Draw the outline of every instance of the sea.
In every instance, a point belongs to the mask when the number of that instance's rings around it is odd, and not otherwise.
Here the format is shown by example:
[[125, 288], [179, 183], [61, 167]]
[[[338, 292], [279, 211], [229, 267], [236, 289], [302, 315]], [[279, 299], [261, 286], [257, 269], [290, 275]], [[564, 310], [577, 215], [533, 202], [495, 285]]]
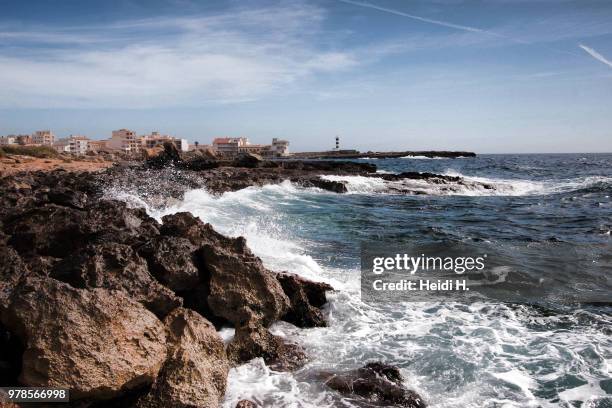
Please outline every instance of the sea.
[[[356, 160], [377, 165], [378, 173], [426, 172], [463, 177], [468, 183], [451, 188], [426, 180], [386, 181], [380, 178], [329, 175], [329, 179], [346, 182], [348, 193], [338, 194], [313, 188], [303, 188], [289, 182], [245, 189], [216, 196], [203, 189], [188, 191], [182, 200], [166, 207], [151, 207], [142, 202], [156, 219], [171, 213], [188, 210], [226, 235], [246, 237], [248, 245], [270, 270], [293, 272], [310, 279], [330, 283], [336, 290], [329, 293], [325, 311], [330, 326], [322, 328], [299, 329], [283, 321], [272, 326], [273, 333], [303, 345], [310, 359], [306, 366], [293, 373], [275, 372], [259, 358], [230, 371], [224, 407], [233, 407], [240, 399], [249, 399], [267, 407], [370, 407], [358, 398], [340, 395], [323, 385], [319, 372], [352, 370], [374, 360], [400, 367], [407, 387], [421, 394], [430, 407], [612, 407], [612, 270], [608, 268], [612, 252], [612, 154], [510, 154], [451, 159], [418, 157]], [[534, 245], [563, 245], [597, 253], [598, 268], [580, 267], [571, 269], [571, 289], [589, 291], [595, 284], [608, 295], [608, 302], [555, 302], [554, 298], [545, 305], [488, 300], [466, 302], [443, 299], [415, 302], [365, 302], [360, 293], [362, 246], [375, 243], [404, 244], [413, 242], [434, 242], [440, 248], [466, 242], [472, 248], [510, 248], [517, 253]], [[553, 261], [528, 273], [554, 277], [560, 268]], [[228, 327], [219, 331], [224, 340], [230, 340], [234, 331]], [[521, 261], [529, 271], [530, 256]]]

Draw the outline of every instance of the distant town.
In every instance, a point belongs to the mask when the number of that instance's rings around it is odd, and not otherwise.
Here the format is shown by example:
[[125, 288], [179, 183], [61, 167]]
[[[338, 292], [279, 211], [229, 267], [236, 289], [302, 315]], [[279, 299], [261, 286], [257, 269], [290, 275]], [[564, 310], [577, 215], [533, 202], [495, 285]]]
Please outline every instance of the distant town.
[[119, 152], [132, 155], [140, 153], [146, 150], [162, 146], [167, 142], [174, 144], [179, 151], [208, 150], [225, 157], [232, 157], [244, 153], [256, 154], [266, 158], [279, 158], [289, 156], [289, 141], [273, 138], [271, 144], [253, 144], [245, 137], [224, 137], [214, 138], [209, 145], [196, 142], [191, 144], [185, 139], [155, 132], [148, 134], [140, 135], [129, 129], [112, 130], [111, 138], [103, 140], [95, 140], [82, 135], [73, 135], [63, 138], [57, 138], [51, 130], [42, 130], [36, 131], [32, 134], [10, 135], [0, 137], [0, 146], [14, 145], [27, 146], [48, 146], [61, 153], [68, 153], [78, 155], [83, 155], [89, 152], [97, 153], [106, 151], [111, 152]]

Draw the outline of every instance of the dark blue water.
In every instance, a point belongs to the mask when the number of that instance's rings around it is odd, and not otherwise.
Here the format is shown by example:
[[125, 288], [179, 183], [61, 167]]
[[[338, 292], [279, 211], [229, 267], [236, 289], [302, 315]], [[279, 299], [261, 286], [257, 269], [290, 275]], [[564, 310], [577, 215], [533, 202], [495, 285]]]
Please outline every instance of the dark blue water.
[[[565, 245], [574, 249], [592, 248], [600, 259], [610, 258], [612, 219], [612, 154], [579, 154], [575, 155], [484, 155], [476, 158], [446, 159], [402, 159], [370, 160], [383, 172], [417, 171], [463, 176], [467, 183], [450, 187], [423, 181], [386, 182], [382, 180], [359, 177], [331, 178], [346, 181], [350, 194], [337, 194], [285, 184], [243, 190], [216, 198], [201, 190], [189, 192], [181, 203], [169, 208], [150, 210], [154, 216], [177, 211], [191, 211], [227, 234], [246, 236], [248, 243], [270, 269], [292, 271], [313, 279], [326, 280], [339, 290], [329, 296], [329, 328], [299, 330], [287, 324], [278, 324], [273, 330], [303, 344], [313, 359], [304, 369], [292, 374], [271, 372], [260, 360], [232, 370], [226, 404], [229, 408], [240, 398], [252, 398], [268, 406], [360, 406], [328, 390], [315, 379], [317, 370], [355, 367], [376, 358], [402, 367], [408, 385], [424, 395], [432, 407], [612, 407], [612, 319], [609, 306], [580, 304], [567, 308], [544, 308], [529, 304], [428, 302], [366, 304], [360, 298], [360, 247], [372, 243], [434, 242], [442, 246], [465, 242], [478, 248], [510, 248], [517, 252], [539, 245]], [[586, 267], [563, 272], [574, 278], [572, 286], [610, 284], [612, 270]], [[554, 262], [547, 269], [537, 268], [528, 273], [557, 274]], [[527, 269], [540, 259], [532, 254], [521, 259]], [[481, 188], [483, 183], [494, 188]]]

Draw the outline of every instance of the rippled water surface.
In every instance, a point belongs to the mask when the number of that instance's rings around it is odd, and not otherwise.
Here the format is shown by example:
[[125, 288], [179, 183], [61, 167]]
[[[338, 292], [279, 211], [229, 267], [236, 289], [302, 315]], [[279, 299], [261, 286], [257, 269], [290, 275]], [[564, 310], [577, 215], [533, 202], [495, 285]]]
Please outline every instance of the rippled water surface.
[[[359, 299], [360, 242], [409, 242], [413, 240], [510, 244], [534, 242], [559, 242], [591, 246], [610, 244], [612, 225], [612, 155], [579, 154], [575, 155], [493, 155], [451, 160], [414, 158], [371, 160], [383, 172], [417, 171], [456, 175], [492, 185], [494, 189], [465, 188], [448, 192], [442, 186], [421, 181], [406, 181], [419, 195], [388, 194], [384, 180], [344, 176], [350, 194], [342, 195], [285, 184], [240, 190], [215, 198], [202, 189], [189, 192], [181, 203], [169, 208], [148, 210], [156, 217], [179, 211], [190, 211], [226, 234], [246, 236], [249, 245], [270, 269], [291, 271], [312, 279], [328, 281], [338, 290], [329, 295], [328, 313], [331, 327], [299, 330], [288, 324], [276, 324], [273, 332], [300, 341], [313, 358], [305, 368], [293, 374], [271, 372], [259, 359], [231, 371], [225, 406], [232, 408], [239, 399], [250, 398], [267, 406], [294, 407], [359, 406], [322, 386], [315, 376], [319, 369], [354, 368], [376, 358], [402, 367], [408, 386], [421, 393], [432, 407], [612, 407], [612, 310], [605, 304], [552, 311], [524, 305], [490, 304], [415, 303], [367, 305]], [[226, 337], [233, 335], [229, 329], [221, 332]]]

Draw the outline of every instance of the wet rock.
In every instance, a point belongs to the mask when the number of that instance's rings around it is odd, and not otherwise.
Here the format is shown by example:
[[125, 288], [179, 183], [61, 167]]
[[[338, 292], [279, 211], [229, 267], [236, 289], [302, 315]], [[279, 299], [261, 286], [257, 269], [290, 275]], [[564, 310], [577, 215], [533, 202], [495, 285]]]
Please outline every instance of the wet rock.
[[422, 398], [415, 392], [407, 389], [403, 384], [403, 379], [398, 368], [378, 362], [368, 364], [361, 368], [337, 374], [327, 373], [322, 374], [327, 386], [347, 396], [353, 396], [360, 397], [371, 403], [410, 408], [424, 408], [426, 405]]
[[163, 408], [167, 407], [180, 408], [203, 407], [201, 408], [217, 407], [224, 396], [229, 366], [223, 343], [212, 324], [195, 312], [187, 309], [179, 308], [174, 311], [165, 319], [164, 323], [168, 332], [168, 355], [149, 393], [138, 402], [137, 407], [142, 408]]
[[451, 182], [459, 182], [463, 180], [461, 177], [457, 176], [439, 175], [439, 174], [424, 172], [403, 172], [396, 174], [381, 174], [369, 175], [369, 177], [373, 177], [380, 178], [387, 181], [396, 181], [405, 179], [418, 180], [427, 180], [434, 183], [439, 184]]
[[163, 145], [163, 151], [154, 156], [147, 159], [145, 164], [150, 168], [160, 168], [171, 165], [180, 164], [182, 161], [180, 153], [176, 147], [172, 142], [165, 142]]
[[145, 258], [148, 264], [150, 272], [159, 281], [166, 286], [174, 291], [182, 291], [191, 289], [199, 283], [199, 272], [194, 263], [194, 252], [196, 248], [188, 239], [179, 237], [169, 236], [160, 236], [154, 238], [139, 249], [139, 254]]
[[320, 308], [326, 303], [326, 297], [325, 292], [333, 289], [331, 286], [325, 283], [311, 281], [293, 274], [285, 273], [280, 273], [276, 276], [289, 300], [290, 304], [286, 313], [281, 319], [302, 328], [311, 327], [323, 327], [327, 325], [325, 318]]
[[331, 191], [339, 194], [348, 192], [347, 188], [344, 182], [327, 180], [317, 177], [313, 178], [301, 181], [299, 180], [295, 180], [304, 187], [314, 187], [329, 191]]
[[249, 400], [243, 399], [238, 402], [235, 408], [258, 408], [258, 405], [253, 402]]
[[171, 311], [182, 304], [181, 299], [174, 295], [172, 291], [159, 283], [150, 274], [145, 261], [134, 252], [130, 246], [111, 242], [104, 244], [91, 246], [82, 252], [66, 258], [54, 267], [51, 276], [78, 288], [101, 288], [125, 291], [133, 299], [141, 303], [158, 316], [163, 317]]
[[273, 369], [280, 371], [292, 371], [306, 364], [307, 358], [303, 350], [299, 345], [287, 342], [281, 338], [272, 334], [263, 326], [251, 322], [236, 329], [234, 338], [227, 347], [227, 353], [230, 360], [236, 364], [241, 364], [258, 357], [262, 357], [268, 366]]
[[319, 174], [360, 174], [375, 173], [377, 169], [376, 165], [369, 163], [362, 163], [350, 161], [327, 161], [305, 160], [288, 160], [280, 163], [281, 167], [286, 170], [299, 170], [302, 172], [316, 172]]
[[256, 154], [250, 153], [243, 153], [238, 156], [232, 163], [233, 166], [238, 167], [254, 168], [260, 166], [264, 161], [262, 157]]
[[151, 313], [123, 292], [103, 289], [82, 290], [50, 278], [28, 277], [14, 292], [7, 310], [1, 314], [2, 323], [13, 333], [19, 337], [25, 346], [19, 383], [29, 386], [70, 388], [73, 399], [87, 398], [106, 399], [114, 397], [128, 390], [152, 383], [164, 360], [166, 352], [166, 338], [163, 324]]

